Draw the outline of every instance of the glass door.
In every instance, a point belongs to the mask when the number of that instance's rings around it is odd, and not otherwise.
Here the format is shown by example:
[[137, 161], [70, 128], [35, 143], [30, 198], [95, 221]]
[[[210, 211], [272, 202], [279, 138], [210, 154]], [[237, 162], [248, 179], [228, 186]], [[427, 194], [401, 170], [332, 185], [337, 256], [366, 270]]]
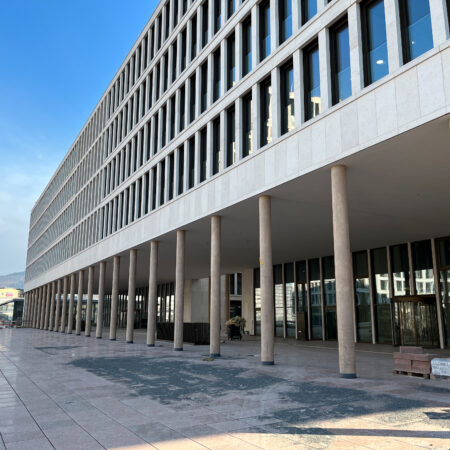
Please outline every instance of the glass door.
[[311, 334], [312, 339], [322, 339], [322, 297], [321, 292], [320, 269], [320, 262], [318, 258], [309, 260], [309, 278], [311, 301]]
[[306, 261], [300, 261], [296, 263], [296, 271], [297, 293], [297, 339], [304, 340], [308, 340], [307, 323], [308, 325], [307, 316], [308, 308], [307, 287]]
[[323, 269], [323, 279], [326, 325], [326, 339], [333, 340], [337, 339], [337, 330], [336, 307], [336, 285], [335, 280], [334, 259], [333, 255], [322, 259]]

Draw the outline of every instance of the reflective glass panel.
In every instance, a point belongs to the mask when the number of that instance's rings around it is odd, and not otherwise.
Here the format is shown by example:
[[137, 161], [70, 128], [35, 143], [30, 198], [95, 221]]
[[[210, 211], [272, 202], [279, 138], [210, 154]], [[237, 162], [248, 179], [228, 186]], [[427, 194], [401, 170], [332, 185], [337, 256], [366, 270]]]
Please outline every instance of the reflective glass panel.
[[334, 30], [332, 35], [333, 53], [333, 103], [335, 104], [351, 96], [351, 84], [350, 61], [350, 53], [349, 42], [348, 25], [345, 23]]
[[271, 50], [271, 43], [270, 14], [270, 1], [261, 2], [260, 7], [260, 60], [264, 60], [270, 54]]
[[402, 245], [391, 246], [391, 256], [393, 276], [394, 296], [406, 296], [410, 295], [410, 279], [409, 264], [408, 251], [407, 244], [400, 244]]
[[293, 67], [291, 63], [281, 69], [281, 79], [280, 77], [281, 85], [281, 106], [282, 110], [281, 125], [282, 134], [289, 132], [295, 128], [294, 90], [294, 76]]
[[316, 259], [309, 260], [310, 291], [311, 299], [311, 322], [312, 339], [322, 339], [322, 303], [321, 292], [320, 269], [320, 263], [318, 258]]
[[431, 244], [430, 240], [412, 243], [412, 249], [414, 273], [414, 278], [417, 295], [430, 295], [435, 294], [435, 290], [433, 266]]
[[379, 248], [371, 251], [372, 263], [372, 268], [374, 280], [374, 287], [376, 315], [377, 341], [380, 343], [392, 343], [392, 323], [391, 302], [389, 296], [389, 278], [387, 262], [387, 253], [386, 248]]
[[260, 270], [255, 268], [254, 273], [254, 290], [255, 312], [255, 334], [260, 336], [261, 332], [261, 299], [260, 276]]
[[370, 303], [370, 286], [368, 268], [367, 252], [365, 251], [353, 253], [353, 266], [355, 289], [356, 314], [358, 339], [361, 342], [372, 342], [371, 312]]
[[285, 292], [286, 314], [286, 335], [291, 337], [295, 337], [295, 328], [296, 324], [295, 313], [295, 293], [294, 270], [294, 263], [285, 264]]
[[319, 51], [317, 45], [308, 50], [305, 50], [304, 57], [305, 81], [304, 79], [305, 93], [305, 120], [308, 120], [320, 114], [321, 110], [320, 76], [319, 63]]
[[282, 265], [276, 265], [273, 270], [274, 274], [274, 289], [275, 311], [275, 335], [280, 337], [284, 337], [284, 303], [283, 290], [282, 269]]
[[270, 81], [270, 79], [261, 84], [260, 88], [261, 92], [261, 126], [260, 130], [261, 132], [261, 141], [260, 143], [261, 147], [268, 144], [272, 141], [272, 91]]
[[280, 44], [289, 38], [292, 34], [292, 4], [291, 0], [280, 0], [279, 3], [280, 30]]
[[302, 23], [304, 24], [317, 14], [317, 0], [302, 0]]

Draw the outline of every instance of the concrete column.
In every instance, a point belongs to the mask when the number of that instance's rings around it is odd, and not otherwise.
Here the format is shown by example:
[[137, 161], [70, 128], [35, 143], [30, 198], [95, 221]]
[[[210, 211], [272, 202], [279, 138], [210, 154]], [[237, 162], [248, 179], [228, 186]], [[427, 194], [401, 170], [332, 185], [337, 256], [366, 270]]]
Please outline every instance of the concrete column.
[[128, 291], [127, 318], [126, 341], [128, 343], [133, 343], [134, 332], [135, 312], [135, 302], [136, 298], [135, 291], [136, 267], [137, 251], [136, 249], [131, 249], [130, 252], [129, 272]]
[[66, 321], [67, 309], [68, 286], [68, 278], [66, 275], [63, 280], [63, 300], [61, 316], [60, 332], [63, 333], [65, 332]]
[[384, 2], [386, 23], [386, 33], [388, 56], [389, 73], [392, 73], [399, 69], [399, 67], [403, 64], [402, 45], [400, 22], [399, 6], [397, 0], [385, 0]]
[[430, 0], [429, 4], [430, 8], [431, 23], [432, 27], [433, 41], [434, 47], [439, 46], [449, 38], [449, 13], [447, 10], [447, 5], [450, 5], [449, 1], [443, 0]]
[[47, 287], [45, 284], [41, 289], [41, 294], [40, 309], [39, 328], [40, 330], [44, 329], [45, 313], [46, 295]]
[[71, 274], [70, 283], [70, 293], [69, 308], [68, 315], [67, 334], [71, 334], [73, 330], [73, 323], [74, 307], [75, 285], [75, 273]]
[[84, 271], [80, 269], [79, 273], [78, 284], [78, 297], [77, 301], [76, 320], [76, 335], [80, 335], [81, 333], [81, 317], [82, 313], [83, 293], [84, 275]]
[[352, 96], [360, 92], [364, 85], [363, 66], [362, 40], [361, 25], [361, 20], [360, 3], [354, 3], [348, 10], [348, 17], [349, 35], [351, 78]]
[[318, 33], [319, 53], [320, 84], [321, 108], [321, 112], [326, 111], [330, 107], [332, 103], [331, 88], [330, 60], [329, 32], [329, 28], [324, 28]]
[[45, 304], [44, 321], [43, 328], [44, 330], [48, 330], [49, 318], [50, 311], [51, 287], [50, 283], [46, 285], [46, 291]]
[[260, 255], [260, 275], [261, 297], [261, 361], [263, 365], [274, 365], [274, 307], [273, 284], [273, 274], [271, 224], [271, 197], [264, 195], [259, 197], [259, 227]]
[[116, 340], [117, 321], [118, 313], [118, 298], [119, 278], [120, 256], [114, 256], [113, 261], [113, 271], [112, 288], [111, 303], [110, 326], [110, 337], [109, 335], [110, 340]]
[[184, 288], [185, 272], [185, 230], [178, 230], [177, 233], [176, 260], [175, 289], [175, 313], [174, 336], [174, 351], [183, 351], [183, 335], [184, 313]]
[[31, 327], [34, 328], [35, 328], [36, 318], [36, 311], [37, 299], [36, 290], [33, 290], [31, 293], [32, 302], [31, 317]]
[[94, 266], [90, 266], [88, 270], [88, 283], [87, 300], [86, 315], [85, 336], [89, 337], [91, 333], [92, 311], [92, 300], [93, 294], [94, 272]]
[[46, 329], [52, 331], [53, 329], [54, 318], [55, 308], [55, 292], [56, 284], [54, 280], [51, 284], [51, 294], [49, 308], [50, 308], [49, 313], [49, 320]]
[[220, 307], [220, 280], [221, 258], [221, 216], [211, 216], [211, 269], [210, 277], [211, 275], [210, 312], [210, 354], [212, 357], [216, 357], [220, 356], [220, 324], [221, 320]]
[[95, 331], [95, 336], [98, 340], [102, 338], [103, 330], [103, 303], [105, 299], [105, 281], [106, 261], [102, 261], [100, 264], [100, 269], [98, 277], [98, 293], [97, 316], [97, 327]]
[[342, 165], [336, 165], [331, 168], [332, 200], [333, 226], [335, 267], [336, 287], [336, 308], [338, 335], [339, 361], [340, 376], [343, 378], [356, 378], [356, 372], [354, 334], [353, 299], [353, 284], [352, 255], [350, 249], [348, 210], [346, 167]]
[[59, 278], [57, 281], [56, 306], [55, 307], [55, 317], [53, 329], [54, 332], [57, 332], [60, 318], [61, 297], [61, 281]]
[[147, 327], [147, 345], [151, 347], [155, 347], [156, 331], [156, 323], [157, 301], [157, 276], [158, 254], [158, 241], [151, 241], [150, 246], [150, 257], [149, 280], [148, 314]]

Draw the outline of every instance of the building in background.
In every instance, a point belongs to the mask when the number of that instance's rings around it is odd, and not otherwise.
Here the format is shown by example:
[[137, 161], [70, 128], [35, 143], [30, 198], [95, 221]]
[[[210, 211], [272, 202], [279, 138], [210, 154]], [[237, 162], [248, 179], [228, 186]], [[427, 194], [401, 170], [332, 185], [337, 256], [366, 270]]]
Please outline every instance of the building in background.
[[24, 303], [24, 295], [23, 290], [11, 288], [0, 288], [0, 323], [6, 323], [14, 322], [21, 325], [23, 315]]

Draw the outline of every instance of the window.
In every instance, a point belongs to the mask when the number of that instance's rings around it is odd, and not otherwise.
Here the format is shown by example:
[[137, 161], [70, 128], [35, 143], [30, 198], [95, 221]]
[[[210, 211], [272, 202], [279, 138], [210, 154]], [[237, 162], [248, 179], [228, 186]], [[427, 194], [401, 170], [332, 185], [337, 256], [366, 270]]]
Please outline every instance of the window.
[[190, 189], [194, 187], [195, 181], [195, 138], [191, 138], [189, 141], [188, 146], [189, 155], [188, 156], [188, 189]]
[[209, 16], [208, 18], [209, 13], [208, 6], [208, 1], [207, 1], [203, 4], [202, 9], [202, 47], [205, 47], [208, 42], [209, 35], [208, 24]]
[[280, 0], [279, 3], [279, 38], [280, 44], [289, 38], [292, 34], [292, 7], [291, 0]]
[[230, 290], [229, 294], [231, 295], [235, 295], [235, 274], [230, 274], [229, 277], [229, 290]]
[[281, 134], [284, 134], [294, 129], [295, 125], [294, 95], [294, 73], [292, 64], [291, 62], [280, 69], [280, 79], [281, 87], [280, 85], [281, 115]]
[[156, 198], [157, 187], [156, 189], [157, 177], [157, 169], [155, 166], [152, 170], [151, 175], [152, 185], [152, 189], [151, 206], [151, 210], [153, 210], [155, 209], [157, 205], [156, 204], [157, 196]]
[[403, 57], [404, 63], [409, 62], [427, 51], [433, 47], [433, 43], [430, 12], [429, 4], [429, 0], [401, 0], [400, 5], [402, 32], [403, 50]]
[[155, 78], [156, 84], [155, 89], [156, 87], [155, 98], [155, 99], [157, 102], [160, 96], [160, 63], [158, 63], [155, 68]]
[[227, 126], [227, 144], [226, 163], [226, 167], [228, 167], [236, 162], [236, 153], [235, 130], [235, 109], [236, 108], [232, 107], [227, 110], [226, 114]]
[[176, 42], [175, 42], [172, 47], [172, 65], [171, 82], [172, 84], [175, 80], [177, 76], [177, 46]]
[[220, 164], [220, 117], [219, 117], [213, 121], [212, 129], [213, 135], [212, 162], [212, 174], [214, 175], [219, 172]]
[[310, 119], [320, 114], [321, 110], [320, 83], [319, 58], [319, 52], [317, 42], [314, 45], [304, 50], [304, 78], [305, 100], [305, 121]]
[[270, 77], [260, 84], [260, 93], [261, 103], [260, 118], [261, 122], [260, 133], [260, 146], [262, 147], [266, 145], [272, 141], [272, 114], [271, 110], [272, 108], [271, 101], [272, 97], [271, 92], [271, 82]]
[[174, 166], [175, 162], [174, 157], [174, 153], [171, 153], [168, 158], [169, 170], [169, 174], [168, 197], [168, 201], [172, 200], [174, 193]]
[[214, 34], [218, 32], [221, 27], [221, 0], [214, 0]]
[[189, 123], [190, 123], [195, 119], [196, 105], [196, 76], [195, 74], [191, 76], [189, 84], [190, 84], [190, 99], [189, 106], [190, 104], [189, 117]]
[[227, 89], [231, 89], [235, 85], [236, 81], [236, 74], [235, 51], [235, 37], [233, 33], [227, 40]]
[[364, 53], [364, 69], [365, 87], [387, 75], [389, 71], [388, 62], [385, 15], [384, 0], [367, 1], [362, 6], [363, 49]]
[[228, 19], [233, 15], [236, 9], [236, 0], [228, 0], [227, 3], [228, 9], [227, 14], [228, 12]]
[[188, 0], [183, 0], [182, 3], [182, 15], [184, 15], [186, 13], [188, 4]]
[[194, 17], [191, 22], [191, 43], [190, 54], [190, 58], [191, 62], [196, 56], [197, 52], [197, 17]]
[[243, 135], [242, 146], [242, 157], [246, 157], [252, 153], [252, 98], [251, 94], [249, 94], [243, 98], [242, 105], [242, 126], [243, 124], [242, 131]]
[[167, 3], [165, 8], [166, 8], [165, 20], [164, 33], [165, 40], [168, 38], [170, 29], [170, 3]]
[[179, 195], [183, 193], [184, 189], [184, 147], [180, 147], [178, 151], [178, 181], [177, 194]]
[[430, 239], [425, 241], [412, 243], [412, 251], [414, 271], [415, 286], [417, 295], [430, 294], [435, 294], [434, 277], [431, 243]]
[[394, 296], [401, 296], [410, 295], [410, 278], [409, 263], [408, 248], [407, 244], [400, 244], [402, 245], [391, 246], [391, 257], [393, 277], [394, 289]]
[[221, 93], [221, 56], [220, 47], [213, 55], [213, 102], [217, 101], [220, 97]]
[[160, 193], [159, 204], [162, 205], [164, 204], [165, 200], [165, 162], [164, 160], [159, 164], [160, 170]]
[[260, 61], [264, 60], [268, 56], [270, 55], [271, 49], [271, 38], [270, 15], [270, 1], [266, 0], [260, 4], [259, 8], [260, 20], [260, 37], [259, 35], [260, 43]]
[[178, 22], [178, 1], [176, 1], [174, 2], [173, 15], [173, 27], [175, 28], [177, 26]]
[[162, 66], [163, 72], [162, 76], [163, 80], [163, 93], [167, 90], [168, 82], [168, 53], [166, 52], [162, 58]]
[[153, 145], [153, 155], [155, 155], [158, 151], [158, 143], [159, 127], [158, 112], [154, 117], [154, 126]]
[[179, 97], [179, 128], [180, 132], [184, 130], [185, 124], [185, 86], [183, 85], [180, 90]]
[[243, 76], [247, 75], [252, 69], [252, 47], [251, 26], [251, 17], [244, 21], [242, 28], [243, 35], [242, 50], [242, 71]]
[[351, 96], [351, 83], [350, 60], [349, 35], [347, 21], [339, 24], [331, 30], [331, 55], [332, 97], [333, 105]]
[[166, 138], [167, 132], [166, 134], [167, 122], [167, 105], [164, 105], [161, 111], [161, 139], [160, 148], [163, 148], [166, 144]]
[[206, 127], [200, 131], [200, 183], [206, 180], [207, 172], [207, 131]]
[[181, 54], [180, 71], [181, 73], [185, 70], [186, 66], [186, 57], [187, 53], [186, 48], [187, 42], [186, 33], [186, 29], [184, 29], [181, 34]]
[[312, 17], [316, 15], [317, 11], [317, 0], [302, 0], [301, 6], [302, 20], [302, 24], [304, 24], [308, 22]]
[[201, 112], [205, 111], [208, 105], [208, 85], [207, 87], [208, 81], [208, 64], [206, 61], [201, 67]]

